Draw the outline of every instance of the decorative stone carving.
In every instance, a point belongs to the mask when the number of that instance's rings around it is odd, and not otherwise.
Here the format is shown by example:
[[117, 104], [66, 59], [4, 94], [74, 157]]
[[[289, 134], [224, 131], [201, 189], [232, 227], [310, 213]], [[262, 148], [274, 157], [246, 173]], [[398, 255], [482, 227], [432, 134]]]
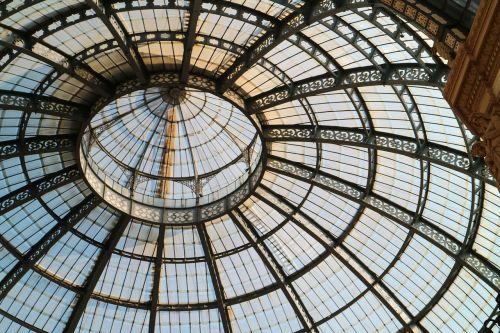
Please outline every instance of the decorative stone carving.
[[476, 156], [484, 157], [486, 165], [489, 167], [491, 172], [498, 182], [500, 178], [500, 115], [494, 115], [489, 124], [482, 137], [484, 141], [478, 142], [473, 145], [472, 153]]
[[490, 0], [481, 2], [476, 17], [466, 41], [459, 49], [456, 58], [451, 64], [451, 69], [448, 79], [448, 83], [445, 87], [445, 97], [456, 114], [472, 133], [480, 137], [483, 141], [475, 143], [472, 149], [472, 155], [483, 157], [498, 185], [500, 185], [500, 88], [499, 82], [500, 78], [500, 0]]

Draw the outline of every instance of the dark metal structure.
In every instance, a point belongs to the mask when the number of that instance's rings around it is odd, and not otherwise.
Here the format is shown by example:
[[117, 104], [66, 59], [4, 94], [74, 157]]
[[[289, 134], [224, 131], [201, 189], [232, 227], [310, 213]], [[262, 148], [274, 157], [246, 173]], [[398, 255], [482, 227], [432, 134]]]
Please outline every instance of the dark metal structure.
[[[498, 294], [500, 290], [499, 223], [500, 195], [483, 160], [471, 157], [470, 146], [477, 140], [455, 117], [440, 92], [447, 82], [448, 66], [435, 47], [451, 56], [470, 29], [478, 0], [388, 0], [246, 1], [242, 4], [225, 1], [104, 1], [8, 0], [0, 3], [0, 318], [0, 331], [69, 332], [129, 331], [236, 332], [414, 332], [489, 331], [498, 321]], [[102, 172], [87, 173], [90, 164], [102, 162]], [[166, 207], [170, 197], [179, 199], [177, 207]], [[152, 192], [161, 203], [140, 196]], [[221, 195], [221, 183], [231, 189]], [[195, 205], [187, 203], [188, 194], [194, 197]]]

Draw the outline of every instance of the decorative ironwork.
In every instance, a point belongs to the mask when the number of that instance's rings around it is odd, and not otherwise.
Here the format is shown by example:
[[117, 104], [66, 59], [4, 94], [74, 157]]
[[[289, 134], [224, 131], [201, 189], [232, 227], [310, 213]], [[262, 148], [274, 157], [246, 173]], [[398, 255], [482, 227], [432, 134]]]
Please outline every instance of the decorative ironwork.
[[78, 120], [82, 120], [90, 112], [86, 106], [57, 99], [57, 98], [42, 96], [35, 96], [31, 94], [11, 91], [0, 90], [0, 108], [7, 109], [12, 109], [24, 111], [30, 111], [43, 114], [52, 115], [60, 117]]
[[262, 93], [247, 100], [247, 110], [251, 113], [259, 112], [267, 108], [281, 104], [286, 101], [290, 101], [309, 96], [354, 87], [385, 84], [416, 85], [420, 85], [443, 86], [442, 77], [446, 75], [446, 71], [443, 71], [435, 66], [428, 65], [434, 73], [441, 73], [438, 75], [429, 75], [427, 70], [414, 64], [391, 64], [382, 71], [376, 67], [366, 67], [347, 70], [341, 73], [337, 76], [327, 75], [321, 75], [296, 82], [291, 88], [287, 86], [278, 87], [268, 92]]
[[11, 210], [21, 205], [42, 195], [62, 186], [78, 179], [81, 177], [80, 173], [75, 164], [59, 171], [44, 176], [44, 177], [14, 191], [0, 198], [0, 216]]
[[484, 278], [488, 280], [490, 283], [496, 290], [500, 292], [500, 275], [499, 271], [491, 266], [486, 264], [484, 259], [479, 257], [476, 253], [466, 253], [463, 259], [467, 267], [471, 268], [475, 273]]
[[295, 13], [290, 15], [282, 21], [277, 24], [276, 27], [261, 36], [251, 47], [246, 53], [236, 60], [230, 68], [223, 74], [219, 80], [218, 86], [221, 93], [229, 89], [241, 74], [255, 64], [258, 60], [275, 46], [288, 38], [312, 23], [328, 16], [331, 16], [341, 11], [357, 7], [366, 6], [369, 1], [351, 0], [343, 1], [343, 5], [338, 5], [338, 2], [333, 0], [325, 0], [312, 3], [308, 3], [295, 11]]
[[440, 244], [446, 248], [450, 252], [456, 255], [460, 253], [461, 248], [461, 244], [455, 240], [442, 233], [438, 230], [435, 230], [431, 225], [418, 221], [413, 224], [413, 228], [417, 229], [424, 235], [432, 239]]
[[[336, 75], [334, 69], [334, 62], [324, 58], [325, 53], [308, 40], [301, 37], [300, 30], [316, 20], [346, 9], [361, 6], [379, 6], [383, 3], [429, 29], [428, 33], [435, 34], [436, 39], [449, 38], [452, 25], [444, 22], [447, 18], [439, 19], [434, 11], [427, 8], [424, 2], [416, 6], [414, 0], [325, 0], [307, 4], [287, 17], [282, 23], [270, 16], [266, 22], [267, 15], [240, 5], [216, 1], [203, 4], [203, 11], [208, 13], [212, 12], [253, 24], [269, 31], [253, 42], [255, 46], [248, 50], [222, 40], [217, 40], [208, 36], [195, 36], [207, 44], [213, 45], [243, 55], [234, 64], [233, 72], [225, 73], [219, 82], [220, 89], [228, 99], [241, 107], [246, 101], [237, 93], [228, 89], [232, 84], [227, 79], [235, 82], [242, 73], [254, 63], [262, 64], [284, 81], [284, 87], [280, 87], [289, 94], [282, 98], [289, 100], [302, 98], [311, 94], [342, 86], [351, 92], [355, 92], [357, 86], [369, 85], [370, 80], [379, 80], [379, 84], [393, 83], [396, 79], [401, 84], [424, 84], [420, 80], [441, 86], [446, 82], [447, 74], [441, 73], [438, 67], [418, 72], [388, 72], [379, 66], [373, 65], [377, 70], [360, 73], [361, 79], [356, 73]], [[296, 134], [305, 136], [297, 140], [312, 140], [318, 142], [335, 142], [382, 150], [392, 151], [419, 158], [421, 165], [425, 164], [428, 170], [429, 161], [447, 166], [486, 181], [493, 179], [482, 163], [474, 164], [465, 153], [445, 149], [441, 146], [422, 142], [420, 137], [412, 138], [392, 136], [387, 133], [372, 133], [368, 131], [347, 130], [343, 131], [314, 129], [310, 128], [306, 131], [284, 135], [287, 140], [294, 139]], [[367, 196], [371, 191], [369, 187], [364, 189], [313, 169], [294, 164], [288, 164], [281, 161], [271, 160], [269, 164], [272, 168], [283, 168], [299, 177], [303, 177], [316, 184], [343, 194], [360, 202], [363, 208], [366, 205], [409, 225], [423, 235], [445, 248], [456, 256], [460, 255], [455, 247], [455, 239], [421, 221], [418, 215], [414, 215], [392, 203], [372, 195]], [[311, 56], [329, 69], [333, 84], [326, 75], [323, 81], [316, 81], [304, 86], [296, 85], [280, 70], [262, 57], [272, 48], [287, 37], [297, 45], [311, 50]], [[258, 181], [261, 174], [256, 172], [250, 177], [248, 189], [246, 186], [233, 193], [229, 201], [217, 202], [200, 210], [182, 210], [157, 213], [146, 207], [136, 207], [139, 212], [147, 219], [177, 223], [193, 223], [216, 216], [247, 196]], [[15, 53], [24, 47], [44, 59], [48, 58], [64, 68], [75, 77], [91, 81], [94, 73], [65, 61], [57, 51], [44, 44], [30, 46], [31, 40], [26, 38], [15, 42]], [[96, 15], [85, 6], [79, 6], [62, 14], [36, 25], [37, 32], [53, 33], [70, 25], [87, 20]], [[219, 307], [225, 331], [231, 331], [227, 309], [228, 304], [241, 302], [242, 298], [224, 300], [222, 287], [214, 281], [218, 301], [199, 305], [170, 305], [158, 306], [158, 309], [179, 309], [186, 310]], [[109, 7], [107, 14], [112, 16], [121, 11], [140, 9], [172, 8], [185, 10], [189, 7], [184, 3], [176, 1], [139, 1], [125, 0], [117, 8]], [[485, 259], [479, 257], [469, 258], [473, 254], [467, 253], [463, 259], [471, 269], [479, 273], [483, 278], [490, 273], [479, 272], [485, 270], [493, 273], [494, 278], [487, 278], [498, 286], [498, 272], [487, 267]], [[119, 21], [111, 22], [123, 43], [144, 42], [148, 40], [158, 40], [158, 34], [145, 33], [127, 37]], [[12, 0], [7, 0], [0, 4], [0, 16], [9, 15], [13, 12], [40, 2], [39, 0], [22, 0], [14, 4]], [[398, 320], [401, 313], [391, 295], [381, 284], [376, 284], [373, 291], [391, 311], [396, 311]], [[212, 275], [217, 276], [215, 260], [216, 255], [210, 252], [206, 230], [202, 230], [205, 234], [205, 252]], [[123, 305], [152, 309], [150, 330], [154, 330], [156, 304], [152, 299], [151, 303], [136, 304], [123, 301]], [[202, 79], [198, 81], [189, 77], [191, 84], [215, 92], [215, 86], [211, 80]], [[422, 50], [426, 46], [417, 42], [418, 47], [414, 49], [409, 47], [404, 49], [418, 59], [423, 55]], [[185, 40], [187, 34], [175, 33], [162, 33], [163, 37], [173, 40]], [[348, 265], [365, 277], [364, 268], [350, 262], [349, 255], [342, 252]], [[59, 73], [68, 73], [58, 67], [57, 71], [51, 72], [49, 80], [43, 82], [44, 86], [50, 85]], [[391, 31], [391, 36], [399, 41], [401, 33], [408, 32], [398, 24], [396, 29]], [[365, 14], [370, 11], [354, 11], [363, 17], [369, 16], [376, 21], [381, 10], [374, 10], [374, 14]], [[366, 55], [368, 59], [375, 60], [378, 52], [371, 44]], [[10, 147], [6, 145], [7, 154], [16, 154], [26, 148], [18, 146]], [[360, 46], [364, 41], [359, 31], [355, 31], [353, 43]], [[82, 56], [91, 56], [103, 51], [97, 47], [87, 50]], [[245, 295], [246, 299], [274, 290], [274, 286], [268, 289]], [[139, 88], [138, 81], [133, 80], [128, 87], [123, 87], [124, 91]], [[95, 298], [115, 304], [122, 302], [98, 295]], [[118, 45], [118, 41], [107, 41], [105, 47], [114, 48]], [[314, 324], [306, 323], [304, 330], [314, 329]], [[178, 80], [183, 76], [187, 77], [187, 70], [182, 70], [183, 74], [174, 77]], [[131, 62], [139, 60], [138, 54], [132, 54]], [[309, 315], [303, 308], [298, 310], [298, 314]], [[29, 101], [28, 108], [35, 108], [36, 103]], [[290, 284], [299, 274], [285, 281]], [[79, 17], [67, 19], [77, 11]], [[300, 223], [307, 225], [303, 219], [294, 217]], [[165, 77], [161, 75], [155, 79], [162, 81]], [[84, 309], [85, 305], [77, 305], [77, 309]], [[189, 62], [183, 61], [182, 66], [189, 66]], [[67, 114], [65, 117], [74, 119], [74, 115]], [[60, 23], [48, 24], [62, 18]], [[52, 149], [38, 147], [35, 143], [34, 149]], [[293, 295], [290, 288], [283, 290]], [[293, 8], [290, 2], [283, 5]], [[188, 37], [189, 41], [194, 43], [194, 38]], [[342, 76], [344, 81], [334, 80]], [[464, 251], [459, 243], [458, 251]], [[170, 84], [168, 78], [162, 83]], [[32, 34], [42, 40], [41, 35]], [[159, 282], [155, 276], [155, 286]], [[297, 299], [290, 302], [293, 306]], [[455, 44], [456, 39], [449, 39]], [[137, 181], [142, 180], [139, 174]], [[78, 58], [79, 63], [85, 63]], [[439, 29], [434, 31], [437, 24]], [[106, 102], [106, 97], [101, 102]], [[477, 259], [479, 263], [473, 262]], [[375, 280], [366, 279], [371, 282]]]
[[277, 126], [267, 126], [263, 128], [264, 137], [269, 141], [306, 141], [321, 142], [345, 145], [349, 145], [382, 150], [389, 151], [438, 164], [463, 173], [471, 177], [482, 180], [494, 186], [495, 183], [491, 176], [484, 174], [479, 170], [485, 170], [484, 163], [473, 165], [468, 154], [439, 144], [429, 143], [413, 138], [396, 135], [390, 133], [372, 132], [369, 136], [361, 129], [344, 127], [296, 125], [284, 126], [279, 125]]
[[42, 41], [35, 38], [22, 36], [18, 33], [8, 29], [2, 25], [3, 39], [0, 39], [0, 45], [17, 50], [42, 61], [52, 66], [60, 72], [74, 77], [94, 90], [98, 95], [108, 96], [112, 95], [112, 90], [106, 81], [85, 64], [75, 64], [74, 60], [65, 55], [60, 51]]
[[[216, 201], [188, 209], [170, 209], [144, 205], [116, 191], [111, 187], [105, 185], [103, 181], [96, 176], [86, 160], [82, 156], [85, 154], [80, 154], [80, 160], [84, 174], [94, 190], [99, 196], [103, 197], [106, 202], [125, 213], [131, 215], [135, 218], [141, 219], [150, 222], [174, 224], [191, 224], [212, 219], [225, 213], [241, 203], [252, 191], [257, 184], [263, 170], [262, 163], [262, 157], [252, 173], [237, 190]], [[192, 182], [187, 183], [180, 179], [176, 182], [180, 182], [195, 190], [196, 184]], [[82, 139], [82, 145], [80, 149], [86, 144]]]
[[16, 157], [21, 155], [38, 154], [53, 152], [73, 151], [75, 149], [76, 139], [76, 135], [60, 135], [58, 136], [39, 136], [31, 138], [26, 138], [24, 141], [24, 146], [22, 146], [19, 140], [13, 140], [0, 142], [0, 160]]

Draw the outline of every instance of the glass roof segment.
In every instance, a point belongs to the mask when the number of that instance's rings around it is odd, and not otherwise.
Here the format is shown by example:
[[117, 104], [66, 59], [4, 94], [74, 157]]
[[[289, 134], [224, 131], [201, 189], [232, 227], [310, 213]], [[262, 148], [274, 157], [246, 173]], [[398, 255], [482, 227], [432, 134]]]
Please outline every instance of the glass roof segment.
[[[432, 51], [432, 38], [386, 1], [128, 1], [12, 0], [0, 5], [0, 331], [43, 332], [252, 332], [477, 332], [493, 310], [500, 289], [499, 224], [500, 194], [482, 161], [472, 158], [468, 150], [475, 139], [455, 116], [441, 94], [449, 68]], [[428, 8], [453, 8], [442, 20], [464, 18], [463, 27], [469, 23], [476, 0], [464, 5], [455, 0]]]

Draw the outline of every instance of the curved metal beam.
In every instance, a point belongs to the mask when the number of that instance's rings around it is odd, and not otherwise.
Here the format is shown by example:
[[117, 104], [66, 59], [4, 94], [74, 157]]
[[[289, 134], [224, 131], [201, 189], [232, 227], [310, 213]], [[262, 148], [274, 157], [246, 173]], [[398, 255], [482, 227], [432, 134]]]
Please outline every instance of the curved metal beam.
[[80, 121], [86, 118], [90, 112], [90, 108], [84, 105], [62, 100], [54, 97], [40, 96], [34, 96], [33, 94], [27, 93], [3, 90], [0, 90], [0, 108], [10, 110], [29, 111], [42, 114], [51, 115], [63, 118], [76, 120]]
[[200, 223], [197, 225], [197, 229], [200, 239], [206, 258], [206, 263], [209, 270], [210, 275], [213, 285], [220, 317], [223, 329], [225, 333], [232, 333], [232, 328], [230, 322], [228, 310], [228, 306], [225, 300], [224, 294], [224, 290], [216, 264], [213, 251], [211, 247], [209, 237], [204, 223]]
[[0, 216], [15, 208], [31, 200], [38, 198], [44, 194], [76, 180], [81, 178], [81, 175], [76, 165], [72, 165], [58, 171], [48, 174], [41, 178], [0, 198]]
[[83, 290], [79, 297], [67, 322], [64, 332], [67, 333], [74, 332], [76, 328], [99, 279], [110, 259], [112, 255], [113, 251], [129, 223], [131, 219], [129, 215], [122, 214], [109, 234], [109, 236], [104, 245], [96, 260], [93, 268], [86, 280]]
[[[461, 251], [462, 256], [474, 250], [472, 248], [474, 244], [475, 237], [480, 224], [482, 214], [484, 198], [484, 182], [475, 179], [471, 182], [473, 187], [471, 204], [470, 225], [468, 229], [463, 243], [463, 247]], [[453, 284], [456, 278], [462, 270], [463, 266], [461, 262], [457, 261], [453, 266], [445, 281], [435, 294], [419, 312], [412, 321], [412, 323], [417, 324], [427, 315], [442, 298], [443, 296]]]
[[[274, 197], [270, 199], [259, 193], [260, 187], [255, 195], [282, 215], [290, 216], [290, 220], [311, 237], [324, 247], [327, 253], [333, 256], [344, 265], [380, 300], [401, 324], [406, 330], [411, 317], [401, 305], [402, 304], [392, 293], [378, 277], [351, 252], [343, 245], [338, 242], [328, 231], [323, 228], [312, 219], [300, 211], [292, 217], [290, 211], [291, 207], [286, 204], [289, 202], [280, 200]], [[271, 196], [273, 194], [266, 192]]]
[[287, 16], [284, 20], [279, 22], [274, 28], [270, 30], [255, 41], [248, 51], [239, 58], [222, 74], [218, 82], [218, 90], [222, 93], [231, 87], [242, 74], [249, 69], [262, 57], [273, 48], [280, 43], [312, 23], [326, 17], [351, 8], [367, 6], [370, 1], [348, 0], [325, 0], [321, 1], [315, 1], [307, 2], [300, 8], [296, 9], [294, 13]]
[[54, 244], [64, 236], [67, 232], [100, 203], [100, 199], [92, 194], [70, 210], [70, 212], [65, 216], [34, 245], [30, 249], [2, 280], [0, 283], [0, 301], [4, 298], [15, 284], [23, 277], [25, 273], [35, 265], [49, 250]]
[[[377, 48], [357, 30], [353, 29], [340, 18], [335, 16], [336, 22], [330, 28], [337, 32], [345, 41], [349, 43], [370, 60], [375, 67], [381, 68], [379, 64], [374, 60], [377, 56], [385, 61], [383, 63], [390, 63], [383, 54], [379, 52]], [[287, 39], [319, 62], [329, 72], [334, 76], [343, 71], [342, 67], [333, 56], [316, 43], [311, 38], [299, 32]], [[370, 135], [374, 130], [373, 122], [364, 99], [358, 88], [350, 88], [345, 91], [357, 113], [363, 128], [366, 135]], [[369, 166], [366, 187], [366, 194], [370, 193], [374, 185], [375, 181], [377, 161], [377, 150], [369, 148], [368, 153]], [[348, 226], [340, 237], [342, 240], [356, 224], [364, 210], [365, 206], [360, 204], [356, 214], [354, 214]], [[360, 44], [370, 45], [370, 53], [366, 53], [365, 49]], [[346, 34], [342, 29], [352, 29], [352, 34]], [[321, 141], [315, 141], [319, 151], [321, 148]], [[307, 98], [300, 98], [301, 104], [304, 102], [308, 104]], [[317, 162], [317, 170], [319, 167], [320, 161], [318, 157]], [[327, 22], [321, 21], [321, 24], [327, 26]], [[341, 29], [339, 22], [345, 23]], [[322, 153], [320, 150], [317, 155], [321, 157]], [[314, 128], [318, 127], [318, 123], [314, 123]], [[346, 36], [351, 35], [351, 39]]]
[[0, 44], [8, 49], [16, 50], [41, 61], [55, 68], [58, 72], [66, 74], [73, 77], [79, 81], [93, 89], [96, 94], [106, 97], [113, 95], [113, 90], [107, 80], [95, 72], [86, 64], [76, 62], [69, 56], [45, 42], [31, 36], [27, 36], [22, 32], [9, 28], [4, 25], [0, 25], [0, 33], [2, 37], [0, 40]]
[[[201, 12], [203, 12], [227, 17], [251, 24], [266, 30], [278, 22], [277, 18], [252, 8], [237, 4], [232, 2], [217, 0], [203, 1]], [[28, 34], [37, 36], [42, 39], [59, 31], [63, 30], [69, 26], [81, 23], [93, 18], [98, 17], [96, 13], [88, 10], [90, 7], [85, 2], [80, 5], [69, 9], [57, 15], [48, 17], [32, 27], [26, 30]], [[113, 0], [108, 2], [111, 6], [108, 13], [116, 15], [117, 13], [139, 10], [162, 10], [175, 9], [188, 11], [190, 7], [181, 3], [172, 1], [156, 2], [150, 1], [144, 2], [140, 2], [132, 0]], [[183, 31], [168, 31], [171, 33], [183, 33]], [[146, 31], [146, 33], [155, 33], [155, 31]], [[112, 6], [115, 4], [120, 4], [117, 6]]]
[[86, 0], [87, 5], [93, 10], [113, 36], [138, 78], [140, 82], [146, 82], [147, 76], [144, 64], [135, 44], [131, 42], [130, 38], [127, 33], [125, 28], [116, 15], [111, 9], [110, 4], [102, 1], [103, 0]]
[[287, 282], [286, 276], [285, 272], [268, 247], [264, 242], [255, 242], [260, 236], [258, 232], [252, 224], [237, 207], [234, 212], [230, 212], [229, 215], [235, 224], [242, 233], [253, 246], [254, 250], [258, 253], [262, 261], [275, 280], [280, 286], [280, 288], [285, 295], [290, 305], [293, 309], [306, 332], [317, 332], [317, 329], [313, 327], [313, 320], [309, 313], [307, 312], [303, 303], [299, 297], [293, 285]]
[[73, 134], [66, 134], [62, 135], [55, 135], [53, 136], [43, 135], [24, 139], [22, 144], [20, 140], [0, 141], [0, 161], [8, 158], [17, 157], [21, 155], [40, 154], [55, 152], [61, 152], [74, 151], [76, 148], [76, 143], [77, 135]]
[[447, 74], [448, 70], [444, 67], [433, 65], [427, 66], [434, 72], [430, 76], [427, 71], [418, 65], [410, 63], [408, 64], [391, 64], [386, 66], [383, 71], [374, 66], [361, 67], [344, 71], [335, 76], [331, 74], [324, 74], [298, 81], [294, 83], [292, 87], [286, 86], [277, 87], [271, 90], [250, 98], [246, 102], [246, 108], [250, 114], [256, 113], [273, 106], [279, 105], [286, 102], [313, 95], [351, 88], [366, 86], [381, 85], [409, 85], [432, 86], [443, 86], [446, 82]]
[[192, 50], [195, 43], [196, 31], [198, 19], [201, 11], [202, 5], [202, 0], [190, 0], [189, 11], [190, 9], [190, 14], [188, 26], [186, 36], [184, 42], [184, 49], [181, 68], [180, 81], [185, 84], [187, 81], [190, 68], [190, 65]]
[[159, 227], [159, 231], [157, 241], [156, 254], [154, 268], [153, 285], [151, 295], [150, 317], [149, 320], [149, 333], [154, 333], [157, 320], [157, 315], [159, 295], [159, 288], [163, 263], [164, 240], [165, 236], [165, 224], [161, 224]]
[[[12, 315], [6, 311], [0, 309], [0, 316], [3, 316], [25, 328], [28, 329], [28, 332], [45, 333], [49, 333], [45, 331], [22, 320], [17, 317]], [[1, 328], [6, 329], [4, 326]], [[1, 319], [2, 323], [4, 323]]]
[[374, 148], [380, 150], [387, 151], [434, 163], [458, 171], [471, 177], [479, 179], [493, 185], [494, 181], [492, 177], [486, 176], [480, 171], [487, 169], [483, 161], [472, 161], [467, 153], [463, 152], [438, 144], [427, 142], [413, 138], [387, 133], [374, 131], [368, 135], [362, 130], [354, 128], [327, 126], [320, 126], [314, 127], [306, 125], [276, 125], [272, 126], [263, 126], [263, 133], [264, 137], [268, 142], [279, 141], [296, 141], [319, 142], [368, 148]]
[[421, 236], [456, 260], [459, 261], [470, 269], [496, 291], [500, 291], [500, 270], [492, 265], [480, 255], [470, 250], [462, 251], [463, 247], [461, 242], [456, 239], [430, 222], [422, 218], [414, 219], [416, 214], [379, 195], [373, 194], [363, 197], [364, 189], [360, 186], [321, 171], [315, 175], [314, 169], [296, 162], [289, 161], [285, 159], [269, 155], [267, 170], [295, 178], [307, 183], [312, 183], [319, 187], [358, 203], [363, 203], [368, 207], [402, 226], [412, 230], [417, 234]]
[[391, 10], [399, 15], [405, 16], [410, 19], [418, 25], [439, 44], [449, 52], [454, 52], [465, 39], [466, 34], [458, 34], [447, 26], [447, 22], [438, 15], [427, 8], [416, 5], [414, 0], [325, 0], [308, 2], [287, 17], [274, 28], [266, 33], [253, 44], [249, 51], [235, 61], [221, 77], [218, 83], [219, 90], [222, 92], [231, 87], [240, 76], [251, 67], [261, 57], [282, 41], [306, 27], [312, 23], [346, 10], [367, 7], [386, 6]]

